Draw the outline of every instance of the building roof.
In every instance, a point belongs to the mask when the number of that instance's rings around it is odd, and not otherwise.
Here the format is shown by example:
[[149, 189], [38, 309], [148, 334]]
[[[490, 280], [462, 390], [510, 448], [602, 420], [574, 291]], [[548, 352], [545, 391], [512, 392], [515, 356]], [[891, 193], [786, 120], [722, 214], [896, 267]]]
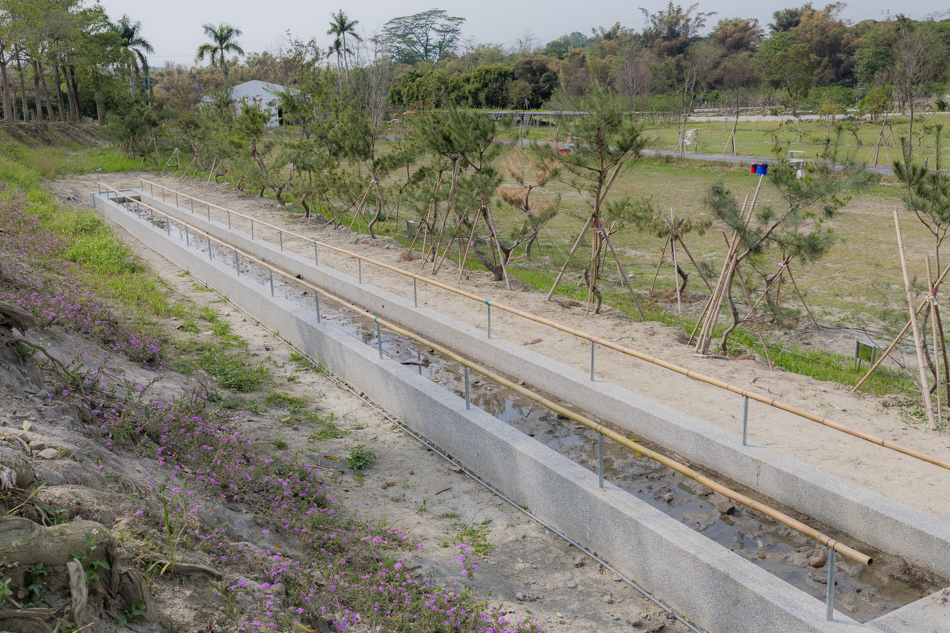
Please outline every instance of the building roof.
[[231, 97], [236, 101], [245, 98], [259, 97], [278, 98], [284, 93], [289, 92], [296, 95], [299, 91], [293, 88], [288, 88], [280, 85], [257, 80], [253, 80], [234, 86], [231, 91]]

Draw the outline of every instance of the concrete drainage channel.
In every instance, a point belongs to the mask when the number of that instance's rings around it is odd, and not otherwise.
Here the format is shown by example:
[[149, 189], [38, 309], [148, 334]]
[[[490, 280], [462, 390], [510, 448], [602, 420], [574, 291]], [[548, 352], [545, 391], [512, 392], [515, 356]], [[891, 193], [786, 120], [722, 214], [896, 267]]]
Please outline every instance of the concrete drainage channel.
[[[709, 511], [714, 502], [693, 481], [672, 477], [631, 454], [613, 450], [608, 441], [606, 482], [601, 490], [596, 475], [567, 457], [593, 464], [594, 439], [571, 424], [543, 419], [551, 415], [509, 393], [475, 391], [474, 401], [512, 421], [512, 426], [481, 409], [466, 409], [465, 400], [418, 374], [425, 372], [451, 390], [461, 391], [459, 367], [384, 333], [383, 351], [412, 366], [384, 358], [346, 333], [347, 329], [375, 345], [376, 328], [323, 306], [325, 316], [346, 327], [319, 324], [312, 303], [300, 304], [301, 289], [278, 286], [272, 299], [267, 271], [242, 265], [242, 276], [235, 271], [233, 252], [217, 247], [208, 252], [208, 241], [166, 225], [159, 214], [154, 223], [122, 206], [121, 196], [93, 194], [93, 206], [161, 254], [194, 273], [330, 369], [509, 496], [575, 540], [598, 553], [627, 575], [708, 631], [913, 631], [950, 630], [949, 590], [916, 600], [922, 593], [910, 583], [887, 580], [903, 559], [940, 577], [950, 576], [950, 527], [946, 523], [761, 448], [743, 447], [737, 437], [602, 381], [591, 382], [585, 374], [426, 309], [298, 255], [251, 235], [136, 190], [126, 193], [229, 245], [395, 322], [414, 323], [412, 328], [468, 357], [489, 362], [511, 376], [531, 376], [532, 385], [548, 393], [570, 393], [574, 403], [617, 428], [649, 440], [760, 492], [787, 489], [775, 499], [827, 523], [852, 545], [857, 538], [888, 554], [882, 570], [855, 574], [853, 567], [839, 564], [838, 594], [863, 595], [848, 617], [838, 612], [827, 621], [823, 602], [815, 598], [821, 586], [805, 576], [795, 554], [803, 543], [789, 538], [791, 531], [747, 512], [716, 519]], [[682, 519], [702, 525], [712, 537], [756, 560], [760, 567], [681, 523]], [[757, 474], [749, 480], [736, 461], [750, 462]], [[768, 568], [805, 589], [796, 588], [761, 568]], [[519, 428], [544, 438], [546, 445], [519, 432]], [[876, 618], [882, 612], [914, 600], [908, 605]]]

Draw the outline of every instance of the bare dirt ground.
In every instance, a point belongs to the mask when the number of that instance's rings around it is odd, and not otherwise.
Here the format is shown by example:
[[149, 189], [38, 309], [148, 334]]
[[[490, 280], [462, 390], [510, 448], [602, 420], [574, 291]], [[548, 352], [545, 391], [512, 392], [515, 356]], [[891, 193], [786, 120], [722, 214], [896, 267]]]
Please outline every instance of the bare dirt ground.
[[[506, 290], [504, 282], [494, 283], [487, 273], [464, 273], [459, 288], [595, 334], [745, 388], [750, 388], [863, 431], [950, 460], [950, 436], [929, 432], [921, 425], [901, 415], [898, 398], [849, 393], [848, 387], [779, 370], [769, 371], [764, 359], [732, 361], [695, 357], [680, 331], [656, 322], [639, 323], [608, 307], [598, 316], [588, 316], [584, 306], [562, 300], [547, 302], [543, 292]], [[950, 487], [947, 471], [764, 405], [750, 403], [750, 443], [768, 447], [944, 519], [950, 519], [950, 506], [944, 502]], [[609, 350], [598, 350], [596, 375], [740, 435], [742, 400], [736, 395]], [[398, 256], [405, 250], [389, 239], [374, 240], [333, 228], [319, 229], [285, 212], [274, 200], [241, 196], [229, 187], [201, 181], [151, 177], [153, 181], [330, 244], [419, 273], [422, 261], [405, 262]], [[559, 331], [495, 310], [492, 319], [492, 333], [518, 343], [529, 344], [536, 351], [585, 371], [589, 366], [589, 348], [585, 342]], [[420, 284], [420, 303], [477, 326], [485, 327], [485, 309], [481, 304]], [[406, 277], [364, 265], [363, 280], [411, 298], [412, 284]], [[94, 175], [60, 181], [56, 190], [85, 199], [95, 186]], [[356, 275], [356, 261], [324, 249], [320, 262]], [[840, 346], [842, 333], [821, 331], [809, 337], [816, 346]], [[459, 271], [447, 262], [436, 278], [441, 282], [455, 285]], [[129, 174], [109, 182], [113, 186], [138, 186], [139, 175]], [[284, 246], [310, 256], [313, 246], [287, 238]]]

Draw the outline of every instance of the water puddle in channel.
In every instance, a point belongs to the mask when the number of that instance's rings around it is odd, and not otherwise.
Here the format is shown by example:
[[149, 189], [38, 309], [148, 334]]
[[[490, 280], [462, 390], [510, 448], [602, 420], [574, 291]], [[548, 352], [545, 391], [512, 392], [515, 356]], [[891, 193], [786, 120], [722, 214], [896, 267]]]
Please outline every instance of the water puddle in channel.
[[[607, 439], [604, 448], [605, 479], [758, 566], [824, 602], [827, 588], [827, 566], [813, 567], [809, 564], [826, 549], [815, 541], [749, 508], [741, 506], [672, 470]], [[711, 472], [703, 473], [729, 487], [773, 507], [871, 556], [875, 563], [869, 568], [839, 555], [836, 570], [836, 608], [858, 622], [866, 622], [918, 600], [950, 584], [944, 579], [931, 575], [894, 556], [883, 553]], [[595, 473], [597, 469], [597, 433], [477, 374], [470, 373], [470, 399], [473, 404]], [[383, 329], [383, 354], [464, 398], [463, 367], [419, 343]], [[322, 319], [370, 346], [377, 347], [375, 322], [340, 308], [335, 303], [321, 299]], [[313, 294], [274, 276], [275, 292], [304, 307], [313, 308]], [[267, 286], [271, 281], [267, 271], [242, 259], [240, 272]], [[234, 263], [233, 252], [215, 245], [212, 256]], [[207, 254], [207, 240], [191, 238], [191, 247]], [[171, 236], [184, 240], [184, 235], [173, 222]], [[152, 223], [165, 232], [165, 220], [156, 216]], [[548, 395], [550, 399], [573, 409], [571, 403]], [[641, 442], [663, 453], [663, 448]]]

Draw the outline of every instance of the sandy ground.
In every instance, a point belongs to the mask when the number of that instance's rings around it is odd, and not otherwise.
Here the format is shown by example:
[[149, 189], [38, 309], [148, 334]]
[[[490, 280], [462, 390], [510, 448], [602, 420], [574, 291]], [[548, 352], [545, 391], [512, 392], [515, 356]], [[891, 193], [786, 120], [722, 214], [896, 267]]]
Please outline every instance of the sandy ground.
[[[638, 323], [607, 307], [599, 316], [587, 316], [583, 306], [545, 300], [544, 292], [508, 291], [503, 283], [493, 283], [487, 273], [466, 273], [458, 287], [483, 296], [597, 335], [743, 387], [749, 387], [850, 426], [945, 459], [950, 459], [950, 436], [932, 433], [902, 418], [893, 398], [848, 393], [848, 388], [781, 371], [769, 371], [763, 359], [732, 361], [695, 357], [680, 331], [657, 323]], [[950, 506], [945, 501], [950, 485], [950, 472], [757, 403], [750, 403], [750, 443], [768, 447], [944, 519], [950, 519]], [[738, 396], [606, 349], [597, 351], [597, 375], [735, 433], [741, 433], [742, 400]], [[303, 234], [420, 273], [421, 261], [400, 261], [401, 248], [390, 240], [373, 240], [341, 230], [315, 228], [286, 213], [274, 200], [242, 197], [226, 187], [200, 181], [150, 178], [158, 183]], [[582, 370], [589, 369], [589, 349], [583, 340], [497, 310], [492, 315], [492, 334], [519, 343], [533, 342], [532, 349]], [[482, 328], [485, 324], [485, 306], [438, 289], [419, 287], [420, 303]], [[404, 277], [364, 264], [363, 280], [411, 298], [412, 283]], [[94, 175], [60, 181], [56, 191], [86, 199], [95, 186]], [[356, 262], [348, 257], [323, 250], [320, 262], [356, 275]], [[459, 273], [448, 262], [437, 276], [438, 281], [455, 285]], [[107, 179], [112, 186], [138, 186], [138, 175], [132, 174]], [[285, 246], [310, 256], [313, 246], [285, 237]], [[821, 344], [821, 333], [815, 333], [816, 346]], [[270, 238], [258, 225], [258, 235]]]

